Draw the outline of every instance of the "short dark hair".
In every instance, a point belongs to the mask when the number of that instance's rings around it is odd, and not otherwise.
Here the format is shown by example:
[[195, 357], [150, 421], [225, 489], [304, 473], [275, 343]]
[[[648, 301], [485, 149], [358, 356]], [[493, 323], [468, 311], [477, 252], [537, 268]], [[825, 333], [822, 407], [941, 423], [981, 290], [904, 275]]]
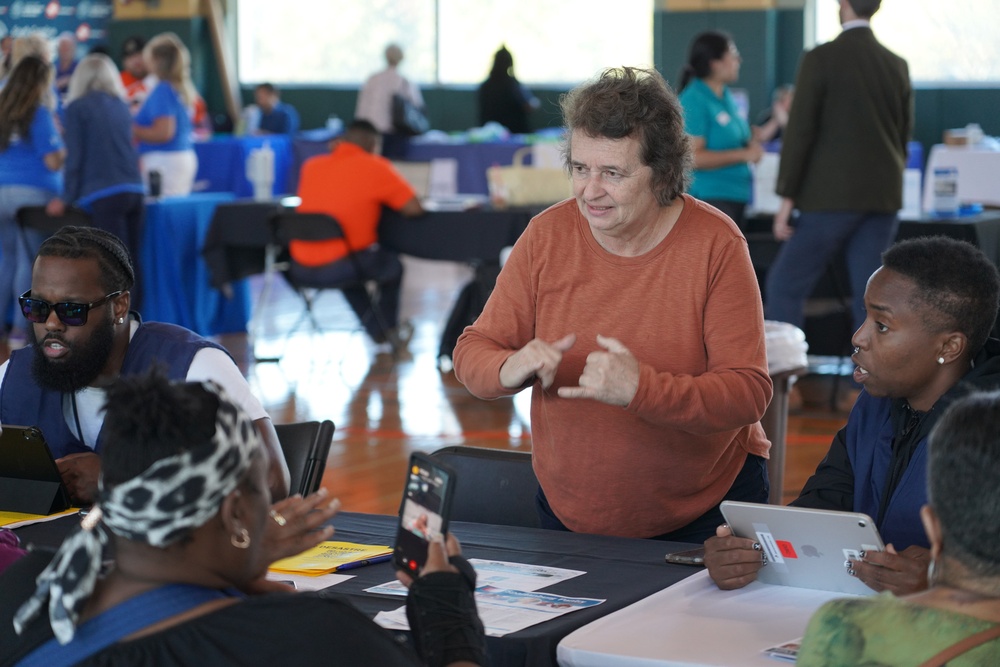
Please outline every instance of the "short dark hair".
[[878, 10], [880, 8], [881, 0], [848, 0], [848, 2], [855, 14], [860, 18], [867, 19], [872, 17]]
[[974, 393], [959, 399], [946, 409], [929, 436], [929, 458], [927, 476], [930, 503], [940, 520], [947, 553], [979, 576], [1000, 576], [1000, 532], [988, 528], [1000, 514], [1000, 450], [997, 440], [1000, 429], [1000, 391]]
[[722, 59], [729, 50], [733, 42], [732, 38], [728, 33], [713, 30], [700, 33], [693, 40], [689, 48], [688, 58], [679, 75], [678, 93], [684, 90], [693, 78], [703, 79], [711, 74], [711, 62]]
[[362, 119], [354, 119], [347, 127], [344, 132], [339, 138], [340, 141], [350, 143], [358, 146], [370, 153], [374, 153], [377, 149], [380, 133], [376, 127], [369, 121]]
[[92, 258], [98, 262], [103, 287], [107, 293], [131, 289], [135, 282], [134, 268], [128, 251], [123, 242], [113, 234], [95, 227], [73, 226], [65, 226], [43, 242], [37, 253], [38, 257], [47, 256], [71, 259]]
[[279, 92], [276, 86], [271, 83], [265, 82], [257, 85], [255, 90], [260, 91], [264, 91], [271, 94], [276, 94]]
[[207, 390], [199, 383], [171, 382], [162, 369], [154, 367], [149, 373], [119, 378], [108, 390], [105, 405], [105, 415], [102, 436], [105, 444], [102, 450], [102, 473], [106, 484], [110, 487], [138, 476], [157, 461], [210, 443], [216, 432], [216, 417], [220, 404], [218, 396]]
[[570, 165], [572, 158], [571, 134], [577, 130], [589, 136], [616, 139], [633, 137], [639, 141], [641, 160], [653, 170], [652, 187], [661, 206], [667, 205], [683, 193], [689, 183], [692, 158], [689, 140], [684, 128], [683, 111], [676, 96], [661, 75], [656, 70], [623, 67], [604, 70], [597, 79], [584, 84], [563, 95], [560, 102], [568, 135], [565, 151], [566, 166]]
[[995, 266], [982, 251], [969, 243], [942, 236], [931, 236], [906, 240], [895, 244], [882, 254], [882, 266], [910, 279], [916, 286], [913, 305], [923, 311], [924, 324], [930, 331], [959, 330], [968, 338], [970, 356], [974, 356], [984, 345], [995, 323], [1000, 302], [1000, 274]]

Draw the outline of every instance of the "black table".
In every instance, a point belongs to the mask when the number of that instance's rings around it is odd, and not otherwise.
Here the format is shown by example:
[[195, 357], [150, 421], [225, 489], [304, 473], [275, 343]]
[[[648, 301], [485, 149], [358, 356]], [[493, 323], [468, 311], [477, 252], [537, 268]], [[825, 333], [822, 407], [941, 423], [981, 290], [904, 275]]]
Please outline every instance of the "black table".
[[[698, 571], [693, 567], [665, 564], [663, 554], [693, 546], [652, 540], [617, 538], [525, 528], [454, 522], [451, 531], [461, 540], [465, 556], [583, 570], [586, 574], [546, 588], [545, 592], [576, 597], [602, 598], [608, 601], [595, 607], [574, 612], [500, 638], [488, 638], [488, 649], [493, 667], [521, 665], [537, 666], [556, 665], [556, 646], [563, 637], [586, 624], [659, 591]], [[390, 563], [382, 563], [353, 570], [354, 578], [337, 585], [335, 589], [371, 618], [380, 611], [396, 609], [403, 604], [402, 598], [377, 596], [363, 593], [363, 589], [395, 579]], [[343, 513], [332, 520], [337, 531], [334, 539], [367, 544], [393, 544], [395, 516]], [[77, 519], [72, 517], [16, 529], [23, 542], [51, 546], [57, 545]]]
[[455, 343], [465, 326], [472, 323], [479, 314], [494, 286], [500, 267], [500, 254], [503, 249], [514, 244], [534, 215], [541, 211], [539, 207], [499, 209], [484, 208], [461, 211], [430, 212], [417, 218], [406, 218], [395, 212], [384, 209], [379, 228], [379, 240], [381, 244], [400, 253], [426, 259], [462, 262], [471, 265], [475, 272], [474, 278], [462, 288], [452, 308], [442, 333], [438, 357], [450, 360]]
[[395, 212], [384, 209], [378, 233], [380, 243], [400, 253], [427, 259], [467, 262], [473, 265], [494, 263], [499, 265], [499, 256], [502, 249], [513, 244], [527, 226], [532, 216], [541, 210], [537, 208], [516, 208], [502, 209], [483, 208], [463, 211], [448, 211], [430, 212], [417, 218], [407, 218]]

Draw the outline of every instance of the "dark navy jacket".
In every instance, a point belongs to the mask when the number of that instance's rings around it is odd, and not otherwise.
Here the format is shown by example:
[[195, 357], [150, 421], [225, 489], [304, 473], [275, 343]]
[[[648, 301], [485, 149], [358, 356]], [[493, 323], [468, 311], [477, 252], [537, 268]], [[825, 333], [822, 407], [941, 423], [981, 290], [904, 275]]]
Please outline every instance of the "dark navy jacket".
[[829, 451], [792, 505], [796, 506], [866, 513], [875, 520], [884, 542], [900, 551], [912, 545], [929, 546], [919, 515], [920, 508], [927, 502], [927, 438], [933, 426], [950, 403], [972, 390], [1000, 388], [1000, 341], [990, 339], [975, 360], [975, 364], [958, 383], [942, 396], [927, 413], [918, 413], [910, 410], [904, 399], [875, 398], [862, 391], [849, 417], [847, 425], [837, 433]]
[[[63, 409], [63, 393], [42, 388], [35, 381], [31, 369], [34, 352], [31, 346], [12, 352], [0, 391], [0, 423], [38, 427], [42, 432], [55, 459], [71, 453], [91, 451], [67, 425]], [[143, 373], [158, 364], [171, 379], [184, 380], [196, 352], [206, 347], [213, 347], [225, 351], [222, 347], [184, 328], [171, 324], [151, 322], [141, 324], [129, 343], [120, 374], [122, 376]], [[97, 445], [93, 451], [99, 452], [102, 438], [99, 434]]]

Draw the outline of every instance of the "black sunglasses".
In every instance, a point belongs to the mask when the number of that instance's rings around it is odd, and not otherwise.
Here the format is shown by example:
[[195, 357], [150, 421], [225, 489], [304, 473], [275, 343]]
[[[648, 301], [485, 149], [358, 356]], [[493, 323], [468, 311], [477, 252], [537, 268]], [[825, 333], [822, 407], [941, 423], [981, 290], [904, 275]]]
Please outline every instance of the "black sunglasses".
[[61, 322], [68, 326], [82, 326], [86, 324], [90, 310], [124, 293], [126, 290], [119, 290], [91, 303], [81, 303], [67, 302], [51, 303], [40, 299], [30, 298], [30, 290], [19, 297], [19, 302], [23, 316], [28, 320], [35, 323], [43, 323], [47, 321], [51, 312], [54, 311]]

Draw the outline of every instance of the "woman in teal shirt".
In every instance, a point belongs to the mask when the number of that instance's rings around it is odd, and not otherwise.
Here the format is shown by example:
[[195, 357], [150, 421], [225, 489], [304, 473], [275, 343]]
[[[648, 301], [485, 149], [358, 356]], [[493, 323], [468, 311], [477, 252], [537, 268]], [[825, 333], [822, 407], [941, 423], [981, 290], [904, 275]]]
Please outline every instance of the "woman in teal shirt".
[[751, 175], [749, 163], [758, 161], [764, 155], [761, 145], [753, 136], [750, 126], [740, 112], [728, 87], [738, 79], [741, 58], [730, 36], [719, 31], [707, 31], [698, 35], [691, 44], [688, 60], [680, 74], [679, 98], [684, 110], [686, 131], [691, 137], [694, 159], [694, 177], [688, 193], [709, 203], [730, 216], [742, 229], [744, 225], [744, 211], [751, 194]]

